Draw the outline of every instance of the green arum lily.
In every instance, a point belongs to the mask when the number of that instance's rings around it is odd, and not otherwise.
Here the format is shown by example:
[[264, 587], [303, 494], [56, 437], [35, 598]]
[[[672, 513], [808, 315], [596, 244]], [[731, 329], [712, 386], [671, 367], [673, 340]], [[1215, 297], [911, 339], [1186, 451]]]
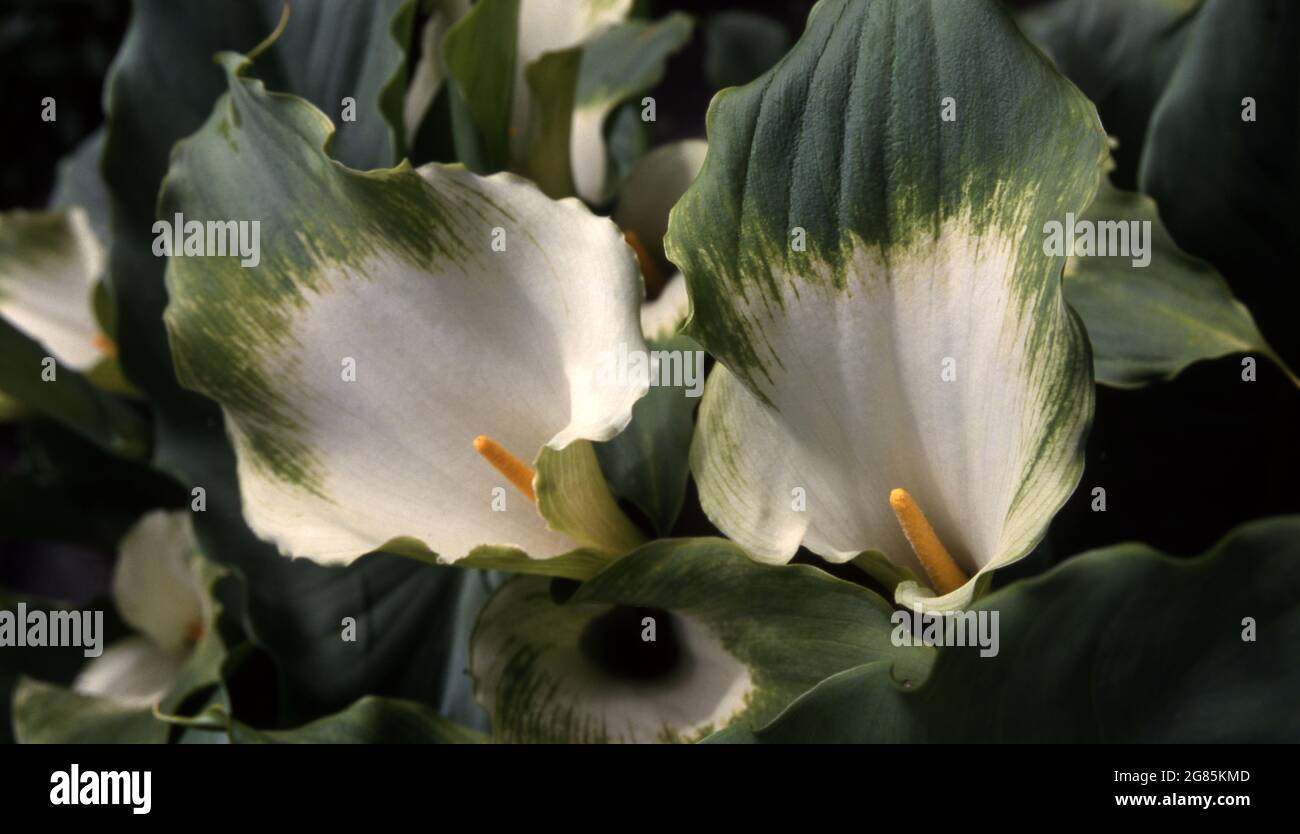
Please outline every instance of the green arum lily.
[[575, 199], [554, 201], [515, 175], [477, 176], [456, 165], [355, 172], [329, 159], [324, 149], [333, 128], [326, 116], [299, 98], [267, 93], [260, 82], [241, 78], [249, 60], [227, 52], [220, 56], [230, 87], [200, 131], [178, 145], [162, 193], [162, 217], [261, 218], [262, 258], [253, 270], [230, 258], [170, 258], [166, 273], [170, 299], [166, 318], [180, 380], [222, 404], [237, 457], [244, 514], [252, 529], [290, 556], [342, 564], [379, 549], [463, 564], [585, 576], [642, 539], [608, 494], [589, 441], [608, 440], [628, 423], [633, 405], [648, 391], [645, 379], [605, 380], [597, 373], [603, 352], [644, 350], [637, 319], [642, 294], [635, 256], [613, 223], [593, 215]]
[[122, 539], [112, 581], [112, 598], [122, 617], [138, 634], [116, 642], [87, 664], [73, 683], [73, 689], [84, 696], [106, 698], [126, 706], [150, 706], [158, 703], [176, 684], [180, 671], [202, 636], [212, 613], [202, 589], [202, 575], [188, 513], [155, 511], [142, 518]]
[[95, 315], [94, 298], [104, 264], [104, 252], [83, 209], [71, 208], [44, 212], [15, 211], [0, 216], [0, 315], [28, 336], [43, 344], [61, 364], [79, 371], [89, 371], [114, 353], [113, 344], [105, 335]]
[[889, 637], [891, 606], [876, 593], [808, 566], [771, 567], [754, 563], [732, 542], [714, 538], [657, 540], [635, 550], [565, 596], [541, 577], [517, 576], [504, 583], [481, 613], [473, 635], [470, 658], [476, 696], [489, 714], [495, 738], [508, 741], [577, 742], [695, 741], [728, 726], [758, 727], [773, 719], [794, 698], [828, 676], [863, 663], [878, 663], [902, 682], [925, 676], [933, 653], [932, 649], [894, 646]]
[[[667, 249], [686, 276], [693, 309], [687, 330], [720, 361], [708, 383], [691, 456], [703, 507], [717, 526], [763, 562], [786, 563], [801, 546], [833, 562], [853, 560], [896, 585], [895, 602], [938, 610], [967, 606], [988, 572], [1027, 555], [1079, 481], [1093, 400], [1091, 357], [1083, 327], [1061, 297], [1062, 257], [1044, 254], [1043, 225], [1086, 209], [1098, 187], [1108, 147], [1093, 107], [1020, 33], [998, 4], [823, 0], [811, 14], [806, 32], [785, 59], [754, 83], [720, 93], [709, 108], [709, 152], [699, 179], [673, 211]], [[926, 54], [927, 60], [896, 60], [901, 54]]]

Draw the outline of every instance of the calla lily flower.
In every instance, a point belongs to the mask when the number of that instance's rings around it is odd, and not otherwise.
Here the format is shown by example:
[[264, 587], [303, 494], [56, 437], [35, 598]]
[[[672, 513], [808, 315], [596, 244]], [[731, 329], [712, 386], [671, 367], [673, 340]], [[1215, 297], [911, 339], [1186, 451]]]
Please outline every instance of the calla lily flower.
[[24, 333], [44, 345], [61, 364], [79, 371], [89, 370], [115, 351], [112, 344], [104, 335], [94, 313], [93, 296], [104, 265], [104, 253], [83, 209], [75, 207], [45, 212], [14, 211], [0, 216], [0, 314]]
[[73, 683], [73, 689], [84, 695], [106, 698], [127, 706], [155, 705], [175, 684], [178, 674], [200, 638], [211, 613], [201, 585], [200, 564], [188, 513], [158, 511], [147, 514], [123, 537], [112, 581], [112, 597], [121, 616], [138, 634], [116, 642], [87, 664]]
[[[519, 0], [518, 36], [510, 122], [511, 153], [516, 160], [526, 156], [536, 106], [525, 73], [543, 54], [563, 50], [589, 41], [625, 19], [631, 9], [632, 0], [580, 0], [576, 2], [554, 2], [550, 0]], [[603, 127], [604, 112], [594, 114], [579, 108], [574, 114], [571, 130], [570, 153], [575, 188], [580, 196], [593, 201], [601, 199], [605, 185], [605, 161]]]
[[[589, 441], [610, 439], [628, 423], [634, 403], [648, 391], [644, 380], [604, 381], [598, 373], [603, 351], [644, 350], [637, 315], [642, 293], [634, 254], [612, 221], [595, 216], [576, 199], [552, 201], [529, 182], [508, 173], [481, 178], [455, 165], [357, 172], [331, 161], [322, 149], [333, 127], [324, 115], [299, 98], [267, 94], [261, 84], [238, 77], [249, 62], [240, 55], [224, 54], [230, 87], [201, 131], [178, 145], [162, 195], [164, 214], [263, 219], [261, 264], [249, 271], [230, 258], [171, 258], [167, 320], [180, 379], [221, 403], [236, 453], [245, 516], [252, 529], [287, 555], [341, 564], [380, 548], [452, 562], [473, 554], [469, 564], [529, 563], [586, 549], [618, 554], [641, 540], [608, 493]], [[296, 164], [285, 166], [286, 147]]]
[[646, 282], [648, 299], [641, 307], [642, 333], [647, 340], [668, 338], [679, 331], [689, 312], [689, 301], [683, 276], [675, 270], [664, 279], [666, 259], [663, 247], [670, 211], [697, 176], [705, 158], [707, 142], [700, 140], [686, 140], [662, 145], [652, 150], [634, 164], [620, 186], [620, 199], [612, 215], [637, 253]]
[[[1093, 106], [1030, 45], [995, 2], [951, 3], [937, 16], [925, 2], [823, 0], [811, 14], [807, 31], [785, 59], [753, 84], [719, 93], [709, 110], [709, 151], [702, 174], [672, 214], [667, 254], [685, 273], [693, 308], [688, 330], [720, 361], [708, 382], [691, 457], [703, 507], [715, 524], [763, 562], [787, 562], [801, 546], [835, 563], [857, 558], [897, 580], [896, 603], [939, 610], [966, 606], [980, 577], [1029, 553], [1080, 479], [1093, 390], [1088, 339], [1061, 294], [1062, 258], [1044, 253], [1044, 224], [1085, 210], [1097, 188], [1108, 148]], [[895, 61], [903, 48], [933, 59]]]
[[904, 679], [925, 673], [931, 651], [893, 645], [887, 637], [891, 606], [874, 592], [808, 567], [774, 569], [754, 563], [734, 543], [719, 539], [657, 540], [628, 554], [560, 603], [547, 580], [523, 575], [506, 580], [483, 609], [471, 640], [470, 664], [476, 698], [489, 714], [494, 738], [510, 742], [687, 742], [699, 740], [728, 726], [761, 727], [819, 681], [857, 665], [881, 661]]

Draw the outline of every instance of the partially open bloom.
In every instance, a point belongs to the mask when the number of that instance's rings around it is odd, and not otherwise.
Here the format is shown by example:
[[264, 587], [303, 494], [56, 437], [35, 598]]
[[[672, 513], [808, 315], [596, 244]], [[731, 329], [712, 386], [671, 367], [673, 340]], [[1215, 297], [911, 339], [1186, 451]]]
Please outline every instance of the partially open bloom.
[[202, 591], [199, 562], [188, 513], [156, 511], [144, 516], [122, 539], [112, 581], [112, 598], [123, 619], [138, 633], [106, 648], [102, 655], [88, 662], [72, 686], [80, 694], [107, 698], [126, 705], [155, 705], [173, 686], [179, 672], [202, 634], [210, 614], [206, 597]]

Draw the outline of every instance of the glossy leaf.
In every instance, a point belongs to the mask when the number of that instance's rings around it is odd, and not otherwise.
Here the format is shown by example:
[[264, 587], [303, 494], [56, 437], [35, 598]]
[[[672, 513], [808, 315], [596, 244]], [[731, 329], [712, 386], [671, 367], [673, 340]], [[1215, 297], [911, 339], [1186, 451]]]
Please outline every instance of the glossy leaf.
[[1235, 353], [1252, 353], [1275, 358], [1249, 311], [1233, 297], [1230, 287], [1212, 266], [1181, 251], [1164, 228], [1152, 199], [1105, 185], [1080, 221], [1094, 224], [1099, 234], [1112, 235], [1105, 224], [1111, 224], [1117, 239], [1133, 241], [1139, 236], [1146, 238], [1146, 265], [1132, 253], [1105, 256], [1071, 257], [1065, 268], [1064, 285], [1066, 299], [1083, 320], [1092, 345], [1096, 380], [1105, 384], [1128, 387], [1169, 379], [1192, 363]]
[[996, 657], [982, 657], [976, 649], [941, 649], [925, 683], [907, 689], [890, 678], [887, 663], [867, 664], [828, 679], [793, 704], [782, 716], [752, 736], [732, 731], [715, 740], [782, 742], [1013, 742], [1092, 743], [1272, 742], [1300, 740], [1300, 667], [1293, 661], [1300, 634], [1300, 517], [1256, 521], [1233, 532], [1208, 553], [1191, 560], [1176, 560], [1143, 545], [1124, 544], [1075, 556], [1046, 575], [1016, 583], [984, 599], [975, 609], [999, 613], [1000, 647]]

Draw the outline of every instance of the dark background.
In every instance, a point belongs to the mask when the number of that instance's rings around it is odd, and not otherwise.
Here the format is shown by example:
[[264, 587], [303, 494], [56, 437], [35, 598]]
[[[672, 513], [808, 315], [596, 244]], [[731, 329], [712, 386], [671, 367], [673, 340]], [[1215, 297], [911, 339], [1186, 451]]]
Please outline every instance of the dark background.
[[[1002, 581], [1042, 569], [1074, 553], [1126, 540], [1144, 541], [1175, 555], [1197, 555], [1245, 520], [1300, 511], [1300, 446], [1293, 437], [1300, 424], [1300, 393], [1266, 360], [1259, 357], [1258, 382], [1246, 383], [1240, 379], [1240, 356], [1196, 364], [1171, 382], [1128, 392], [1099, 386], [1096, 413], [1083, 480], [1036, 555], [1000, 574]], [[101, 90], [130, 12], [128, 0], [3, 0], [0, 10], [0, 95], [11, 121], [0, 134], [0, 209], [44, 207], [53, 184], [57, 163], [102, 122]], [[50, 518], [30, 520], [22, 541], [0, 539], [0, 586], [80, 601], [102, 591], [109, 572], [112, 544], [124, 524], [149, 507], [181, 500], [165, 481], [144, 471], [124, 473], [120, 464], [101, 478], [95, 450], [56, 426], [40, 423], [26, 427], [0, 426], [0, 473], [40, 464], [44, 458], [79, 460], [82, 489], [50, 497]], [[691, 44], [671, 61], [664, 82], [655, 93], [659, 106], [656, 142], [703, 135], [704, 114], [714, 90], [705, 80], [707, 20], [726, 8], [757, 10], [783, 23], [793, 42], [812, 4], [809, 0], [759, 3], [655, 0], [648, 5], [654, 18], [676, 8], [693, 13], [701, 23]], [[677, 532], [683, 534], [712, 532], [691, 494]], [[58, 121], [46, 124], [39, 119], [40, 100], [47, 95], [57, 99]], [[1097, 485], [1107, 490], [1107, 511], [1091, 511], [1091, 489]]]

